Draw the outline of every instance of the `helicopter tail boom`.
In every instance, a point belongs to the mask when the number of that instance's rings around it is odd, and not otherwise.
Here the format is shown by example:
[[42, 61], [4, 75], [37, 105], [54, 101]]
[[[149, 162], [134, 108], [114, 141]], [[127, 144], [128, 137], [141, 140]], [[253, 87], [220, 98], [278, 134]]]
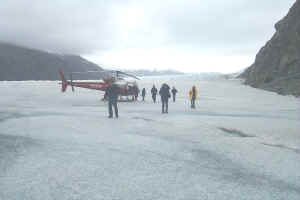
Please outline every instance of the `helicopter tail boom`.
[[68, 83], [65, 79], [64, 75], [61, 69], [59, 69], [59, 72], [61, 79], [62, 82], [61, 83], [62, 86], [61, 91], [64, 92], [66, 91]]

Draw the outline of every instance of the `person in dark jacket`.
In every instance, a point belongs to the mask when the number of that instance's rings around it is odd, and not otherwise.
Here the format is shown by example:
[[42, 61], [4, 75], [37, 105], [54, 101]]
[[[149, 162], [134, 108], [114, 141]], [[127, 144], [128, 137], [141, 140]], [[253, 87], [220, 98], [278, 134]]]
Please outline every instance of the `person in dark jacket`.
[[161, 97], [162, 107], [162, 113], [168, 113], [168, 100], [170, 97], [170, 88], [165, 82], [161, 87], [159, 93]]
[[134, 89], [134, 97], [135, 101], [137, 101], [139, 93], [140, 92], [138, 87], [136, 84], [133, 89]]
[[118, 118], [118, 110], [117, 103], [118, 97], [120, 93], [120, 89], [116, 84], [112, 83], [112, 84], [108, 86], [106, 90], [108, 101], [109, 117], [110, 118], [114, 117], [113, 116], [113, 111], [112, 107], [114, 107], [115, 115], [116, 118]]
[[178, 92], [177, 89], [175, 89], [174, 85], [172, 89], [173, 90], [171, 90], [173, 98], [173, 102], [175, 102], [176, 98], [176, 93]]
[[144, 101], [145, 100], [146, 90], [144, 87], [142, 90], [142, 100]]
[[151, 90], [152, 98], [154, 103], [156, 103], [157, 87], [156, 89], [155, 85], [154, 84]]

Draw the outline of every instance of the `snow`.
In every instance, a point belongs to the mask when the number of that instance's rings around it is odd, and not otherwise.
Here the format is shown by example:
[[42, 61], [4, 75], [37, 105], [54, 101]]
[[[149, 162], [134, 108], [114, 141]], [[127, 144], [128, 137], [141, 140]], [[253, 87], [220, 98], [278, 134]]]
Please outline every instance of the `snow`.
[[[280, 96], [274, 93], [259, 90], [243, 85], [238, 80], [206, 79], [199, 77], [172, 76], [166, 77], [145, 78], [139, 81], [140, 88], [146, 87], [147, 91], [146, 102], [126, 103], [119, 103], [120, 119], [107, 119], [107, 104], [101, 101], [103, 93], [97, 91], [75, 88], [74, 94], [69, 87], [66, 93], [61, 93], [57, 81], [0, 82], [0, 181], [0, 199], [8, 200], [31, 199], [42, 200], [53, 199], [126, 199], [130, 200], [153, 199], [191, 200], [196, 199], [273, 199], [300, 199], [300, 122], [300, 112], [299, 99], [291, 96]], [[149, 93], [153, 83], [158, 87], [164, 82], [176, 87], [179, 92], [175, 103], [170, 102], [168, 114], [161, 114], [161, 104], [152, 104]], [[198, 88], [199, 98], [196, 104], [196, 110], [191, 110], [187, 91], [194, 85]]]

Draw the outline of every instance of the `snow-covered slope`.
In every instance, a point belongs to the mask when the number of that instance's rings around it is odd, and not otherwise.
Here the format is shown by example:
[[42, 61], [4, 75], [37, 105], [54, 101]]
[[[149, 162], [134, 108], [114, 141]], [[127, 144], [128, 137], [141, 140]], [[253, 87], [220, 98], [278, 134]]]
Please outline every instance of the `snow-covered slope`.
[[[57, 82], [0, 82], [0, 199], [37, 199], [126, 199], [130, 200], [149, 199], [265, 199], [300, 199], [300, 193], [300, 122], [300, 112], [299, 99], [288, 96], [284, 97], [268, 92], [251, 88], [243, 85], [238, 81], [214, 80], [212, 81], [171, 77], [162, 79], [145, 79], [140, 82], [140, 87], [146, 87], [147, 91], [146, 102], [119, 103], [120, 119], [107, 119], [107, 104], [101, 101], [103, 93], [95, 91], [78, 89], [74, 92], [60, 93], [60, 87]], [[170, 102], [168, 115], [161, 113], [161, 105], [152, 103], [149, 95], [152, 85], [160, 86], [164, 81], [179, 90], [177, 102]], [[191, 110], [188, 98], [188, 89], [194, 85], [198, 88], [199, 96], [195, 110]]]

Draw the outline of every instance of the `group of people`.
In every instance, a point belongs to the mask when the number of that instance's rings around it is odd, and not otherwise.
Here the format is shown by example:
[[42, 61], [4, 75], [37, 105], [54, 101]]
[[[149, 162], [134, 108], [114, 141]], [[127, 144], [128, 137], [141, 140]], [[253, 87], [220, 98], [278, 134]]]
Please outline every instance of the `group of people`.
[[[158, 90], [157, 89], [155, 86], [154, 84], [151, 90], [152, 99], [155, 104], [156, 102], [156, 98]], [[176, 99], [176, 95], [178, 91], [177, 90], [174, 86], [171, 91], [173, 99], [173, 101], [174, 103]], [[142, 90], [142, 99], [144, 102], [146, 94], [146, 90], [144, 87]], [[170, 88], [167, 84], [163, 84], [160, 90], [160, 92], [163, 88], [163, 91], [165, 87], [168, 87], [168, 94], [171, 94], [169, 93], [171, 92], [169, 92]], [[161, 95], [161, 91], [159, 94]], [[169, 97], [170, 99], [170, 95], [169, 95]]]
[[[170, 87], [168, 84], [164, 83], [161, 87], [158, 93], [158, 90], [154, 84], [151, 90], [152, 99], [154, 103], [156, 103], [156, 99], [157, 93], [161, 96], [162, 109], [162, 113], [168, 113], [168, 106], [169, 98], [171, 98], [171, 92], [172, 94], [173, 102], [177, 101], [176, 100], [176, 94], [178, 93], [177, 89], [173, 86], [173, 87], [170, 94]], [[115, 117], [118, 118], [118, 109], [117, 105], [118, 97], [120, 93], [120, 89], [116, 84], [112, 84], [107, 87], [106, 91], [107, 99], [108, 97], [108, 102], [109, 118], [113, 118], [113, 107], [115, 112]], [[189, 95], [191, 103], [191, 108], [195, 110], [195, 101], [197, 97], [197, 90], [195, 86], [193, 86], [189, 92]], [[141, 94], [142, 98], [142, 101], [145, 101], [146, 91], [145, 87], [144, 89], [143, 87]]]
[[[168, 113], [168, 101], [171, 96], [170, 91], [170, 87], [165, 82], [161, 87], [159, 91], [159, 95], [161, 96], [162, 108], [162, 113]], [[154, 84], [151, 90], [151, 94], [153, 102], [156, 103], [156, 98], [158, 91]], [[176, 88], [174, 86], [171, 91], [173, 99], [173, 102], [177, 101], [176, 100], [176, 93], [178, 92]], [[142, 90], [141, 96], [142, 94], [142, 101], [146, 100], [145, 99], [146, 94], [146, 90], [144, 87]]]

